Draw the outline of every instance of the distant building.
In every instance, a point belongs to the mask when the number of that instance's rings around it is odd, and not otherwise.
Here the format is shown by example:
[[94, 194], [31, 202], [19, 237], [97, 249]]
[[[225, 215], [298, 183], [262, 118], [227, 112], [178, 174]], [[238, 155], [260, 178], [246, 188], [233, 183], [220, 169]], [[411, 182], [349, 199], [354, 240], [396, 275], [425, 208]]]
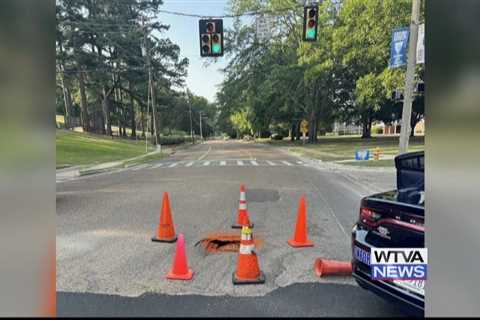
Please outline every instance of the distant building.
[[[381, 121], [375, 121], [372, 125], [372, 129], [371, 133], [374, 135], [399, 135], [401, 131], [401, 121], [397, 120], [387, 124]], [[362, 126], [351, 123], [343, 122], [334, 122], [333, 126], [332, 135], [362, 135]], [[414, 135], [425, 135], [425, 123], [423, 118], [416, 125], [414, 129]]]

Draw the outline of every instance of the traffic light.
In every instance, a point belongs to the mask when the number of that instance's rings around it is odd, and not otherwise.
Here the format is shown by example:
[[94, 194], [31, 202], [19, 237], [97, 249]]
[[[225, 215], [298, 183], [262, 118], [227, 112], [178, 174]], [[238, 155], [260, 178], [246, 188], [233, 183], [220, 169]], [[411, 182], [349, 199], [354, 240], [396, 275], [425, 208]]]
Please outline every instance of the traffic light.
[[224, 51], [223, 32], [223, 19], [200, 19], [199, 22], [200, 48], [200, 55], [203, 57], [214, 57], [223, 56]]
[[303, 36], [303, 40], [306, 41], [316, 41], [317, 39], [318, 25], [318, 5], [311, 5], [309, 6], [305, 6], [304, 9], [304, 15]]

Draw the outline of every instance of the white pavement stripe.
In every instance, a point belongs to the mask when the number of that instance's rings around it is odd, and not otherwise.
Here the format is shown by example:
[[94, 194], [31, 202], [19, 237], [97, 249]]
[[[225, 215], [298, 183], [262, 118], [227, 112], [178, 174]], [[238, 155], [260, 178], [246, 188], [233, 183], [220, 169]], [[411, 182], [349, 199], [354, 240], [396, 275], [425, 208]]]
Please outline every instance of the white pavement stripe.
[[282, 161], [282, 163], [286, 164], [287, 166], [291, 166], [294, 164], [292, 164], [287, 161]]
[[220, 164], [221, 166], [225, 166], [226, 165], [226, 161], [221, 161]]
[[259, 165], [257, 161], [253, 160], [249, 161], [253, 164], [251, 165], [258, 166]]
[[205, 161], [203, 164], [203, 166], [209, 166], [210, 165], [210, 161]]
[[174, 162], [176, 163], [172, 163], [172, 164], [168, 166], [168, 168], [172, 168], [178, 165], [178, 162]]
[[142, 164], [144, 165], [140, 165], [133, 168], [132, 171], [136, 171], [142, 169], [143, 169], [149, 166], [149, 164]]
[[276, 163], [272, 162], [273, 161], [266, 160], [267, 163], [271, 166], [276, 166]]
[[297, 164], [301, 165], [305, 163], [301, 161], [297, 161]]
[[195, 162], [193, 161], [190, 162], [185, 165], [185, 167], [189, 167], [193, 165]]
[[237, 164], [240, 166], [243, 166], [244, 165], [243, 161], [239, 160], [237, 160]]
[[161, 167], [165, 164], [164, 163], [160, 163], [155, 165], [152, 167], [152, 169], [156, 169]]

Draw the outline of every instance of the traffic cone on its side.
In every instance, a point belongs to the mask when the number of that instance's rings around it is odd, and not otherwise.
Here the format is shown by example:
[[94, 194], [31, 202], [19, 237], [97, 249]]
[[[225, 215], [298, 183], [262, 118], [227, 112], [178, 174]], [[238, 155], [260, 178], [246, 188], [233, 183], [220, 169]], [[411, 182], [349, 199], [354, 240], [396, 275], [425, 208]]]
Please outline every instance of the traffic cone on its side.
[[157, 242], [166, 242], [171, 243], [176, 241], [177, 239], [172, 218], [168, 193], [164, 192], [163, 196], [163, 200], [162, 207], [160, 215], [160, 221], [156, 231], [155, 235], [152, 239], [152, 241]]
[[352, 275], [352, 266], [351, 262], [345, 262], [341, 261], [329, 260], [319, 258], [315, 260], [314, 269], [317, 276], [320, 277], [327, 275]]
[[176, 251], [171, 271], [166, 275], [167, 279], [178, 280], [188, 280], [192, 279], [193, 275], [192, 270], [188, 268], [188, 264], [185, 249], [185, 242], [183, 234], [178, 234], [178, 240], [176, 246]]
[[246, 194], [245, 186], [242, 184], [240, 187], [240, 195], [239, 206], [236, 224], [232, 225], [232, 228], [241, 228], [244, 226], [248, 226], [252, 229], [254, 225], [250, 223], [250, 222], [247, 209]]
[[306, 202], [305, 197], [303, 194], [300, 200], [297, 216], [297, 219], [295, 233], [292, 239], [288, 240], [288, 244], [293, 247], [311, 247], [315, 245], [312, 242], [308, 240], [307, 235], [306, 207]]
[[232, 274], [232, 281], [234, 285], [247, 284], [260, 284], [265, 283], [265, 275], [260, 269], [256, 253], [254, 252], [255, 245], [253, 240], [252, 229], [247, 226], [242, 227], [240, 245], [239, 253], [237, 263], [237, 267], [236, 271]]

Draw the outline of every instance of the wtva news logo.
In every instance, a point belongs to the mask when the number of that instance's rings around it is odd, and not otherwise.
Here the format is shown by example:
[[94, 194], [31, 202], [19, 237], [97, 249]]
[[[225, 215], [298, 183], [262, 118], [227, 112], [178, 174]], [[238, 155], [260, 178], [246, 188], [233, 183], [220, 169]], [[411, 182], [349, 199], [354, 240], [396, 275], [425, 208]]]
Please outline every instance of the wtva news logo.
[[427, 248], [372, 248], [370, 256], [370, 262], [372, 274], [372, 279], [377, 280], [426, 280], [427, 276]]

